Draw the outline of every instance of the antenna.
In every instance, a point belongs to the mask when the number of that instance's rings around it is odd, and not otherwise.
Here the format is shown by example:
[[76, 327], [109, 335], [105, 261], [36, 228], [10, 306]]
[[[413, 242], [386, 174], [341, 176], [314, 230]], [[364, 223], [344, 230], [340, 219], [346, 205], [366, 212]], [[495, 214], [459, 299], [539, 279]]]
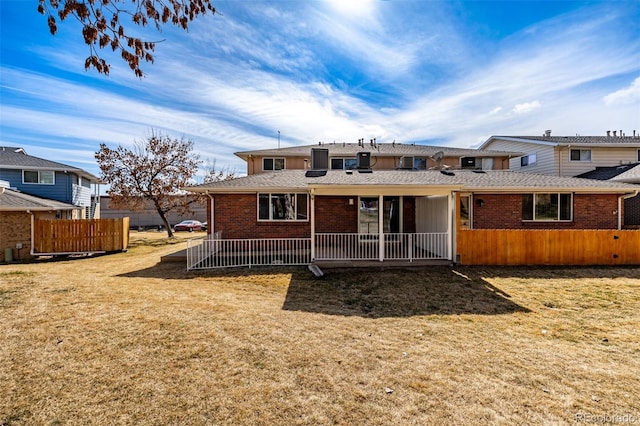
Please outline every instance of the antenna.
[[278, 136], [278, 149], [280, 149], [280, 132], [281, 131], [277, 130]]

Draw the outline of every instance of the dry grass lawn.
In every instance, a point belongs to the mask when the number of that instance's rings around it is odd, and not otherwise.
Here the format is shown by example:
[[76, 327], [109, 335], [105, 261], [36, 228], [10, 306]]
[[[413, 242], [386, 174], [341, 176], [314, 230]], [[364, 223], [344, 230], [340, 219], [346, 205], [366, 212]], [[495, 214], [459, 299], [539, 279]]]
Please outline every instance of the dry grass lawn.
[[375, 271], [335, 270], [318, 280], [305, 268], [277, 268], [187, 273], [184, 264], [159, 264], [160, 256], [186, 246], [183, 240], [171, 245], [159, 234], [133, 233], [130, 252], [97, 257], [0, 266], [0, 425], [104, 424], [347, 424], [570, 424], [583, 421], [640, 422], [640, 268], [497, 268], [442, 267]]

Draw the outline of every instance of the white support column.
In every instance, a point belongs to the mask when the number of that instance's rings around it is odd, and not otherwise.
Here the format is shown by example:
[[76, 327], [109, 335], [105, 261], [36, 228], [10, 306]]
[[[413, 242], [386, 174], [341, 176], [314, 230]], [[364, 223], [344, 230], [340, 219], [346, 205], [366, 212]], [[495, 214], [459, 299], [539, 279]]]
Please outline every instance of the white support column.
[[379, 195], [378, 208], [378, 214], [379, 216], [378, 221], [379, 243], [379, 261], [383, 263], [384, 257], [384, 212], [383, 195]]
[[310, 212], [310, 216], [311, 248], [310, 246], [311, 254], [311, 261], [315, 261], [315, 197], [311, 189], [310, 197], [311, 201], [310, 206], [311, 211]]
[[456, 214], [455, 211], [455, 194], [451, 193], [447, 196], [448, 202], [448, 228], [447, 226], [449, 237], [447, 240], [447, 256], [448, 260], [453, 260], [452, 255], [452, 247], [455, 236], [453, 231], [454, 227], [454, 218]]

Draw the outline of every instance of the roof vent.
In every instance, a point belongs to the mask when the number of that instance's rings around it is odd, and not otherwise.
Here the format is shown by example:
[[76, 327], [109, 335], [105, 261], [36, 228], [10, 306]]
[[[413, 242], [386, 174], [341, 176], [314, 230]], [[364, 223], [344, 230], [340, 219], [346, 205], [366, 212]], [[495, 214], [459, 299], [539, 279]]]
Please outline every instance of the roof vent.
[[445, 170], [441, 170], [440, 173], [441, 173], [448, 176], [455, 176], [455, 173], [451, 171]]
[[305, 177], [308, 177], [313, 178], [325, 176], [327, 173], [327, 171], [325, 170], [307, 170], [305, 173]]

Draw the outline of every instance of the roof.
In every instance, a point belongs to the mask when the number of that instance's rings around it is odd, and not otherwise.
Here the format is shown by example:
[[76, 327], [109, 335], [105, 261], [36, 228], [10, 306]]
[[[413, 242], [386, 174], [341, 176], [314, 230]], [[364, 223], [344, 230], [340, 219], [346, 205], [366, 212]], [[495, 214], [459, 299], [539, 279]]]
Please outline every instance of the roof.
[[48, 211], [82, 209], [80, 207], [53, 200], [41, 198], [26, 194], [6, 188], [0, 186], [0, 211]]
[[554, 146], [566, 146], [570, 145], [575, 146], [604, 147], [636, 147], [640, 148], [640, 135], [619, 137], [621, 136], [503, 136], [498, 135], [489, 137], [480, 147], [481, 150], [490, 145], [493, 140], [502, 140]]
[[356, 171], [329, 170], [321, 177], [306, 177], [306, 170], [284, 170], [251, 175], [230, 180], [191, 187], [186, 189], [194, 192], [211, 193], [246, 193], [264, 191], [294, 191], [318, 188], [365, 188], [395, 188], [396, 192], [419, 189], [423, 191], [437, 188], [462, 191], [475, 191], [510, 192], [515, 193], [537, 191], [565, 191], [589, 193], [632, 193], [638, 190], [638, 186], [626, 183], [569, 177], [565, 177], [508, 171], [490, 171], [482, 172], [466, 170], [457, 170], [445, 173], [435, 170], [420, 171], [386, 170], [363, 173]]
[[640, 163], [635, 163], [633, 164], [629, 164], [610, 167], [596, 167], [596, 169], [576, 176], [582, 178], [601, 180], [612, 180], [620, 182], [636, 183], [640, 183]]
[[97, 182], [101, 182], [99, 178], [79, 168], [48, 160], [28, 155], [23, 148], [0, 146], [0, 168], [9, 169], [49, 170], [54, 171], [73, 172], [83, 177]]
[[358, 152], [366, 151], [371, 152], [371, 156], [433, 156], [438, 152], [442, 151], [445, 157], [513, 157], [521, 156], [523, 152], [517, 152], [482, 150], [467, 148], [461, 148], [434, 146], [415, 144], [391, 143], [365, 143], [362, 146], [356, 143], [337, 143], [322, 143], [315, 145], [308, 145], [280, 148], [236, 152], [235, 154], [246, 161], [249, 156], [270, 157], [274, 156], [297, 157], [309, 157], [312, 148], [322, 148], [329, 149], [329, 156], [346, 156], [355, 157]]

